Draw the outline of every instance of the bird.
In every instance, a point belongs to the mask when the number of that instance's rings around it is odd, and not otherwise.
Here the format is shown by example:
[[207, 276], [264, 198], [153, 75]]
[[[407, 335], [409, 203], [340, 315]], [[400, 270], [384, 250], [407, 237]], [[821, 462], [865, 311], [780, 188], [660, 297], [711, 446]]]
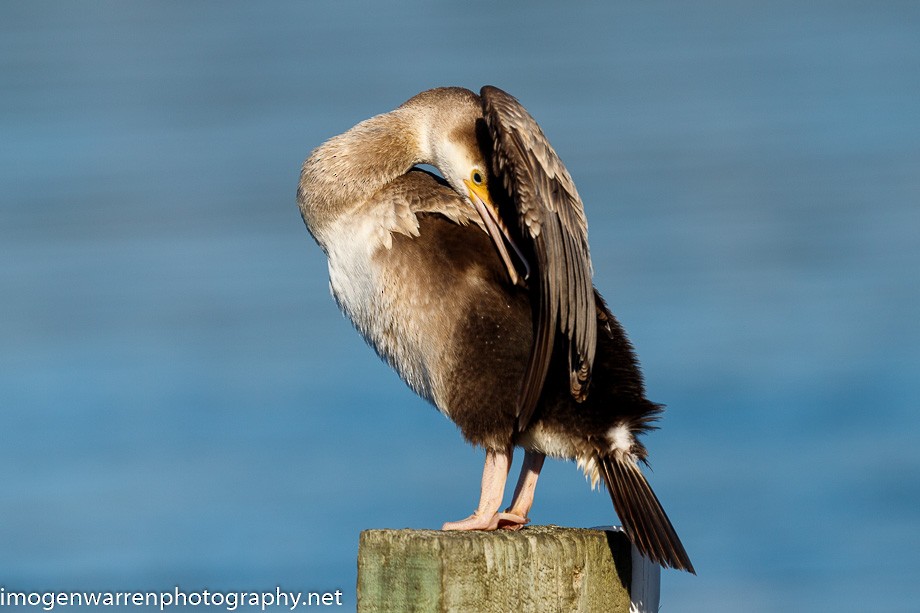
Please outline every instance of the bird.
[[[478, 94], [462, 87], [439, 87], [419, 93], [391, 111], [371, 117], [314, 148], [303, 164], [296, 198], [306, 227], [328, 259], [329, 283], [334, 300], [371, 347], [400, 375], [410, 388], [454, 422], [467, 442], [486, 450], [479, 504], [470, 517], [444, 523], [442, 530], [516, 530], [528, 523], [537, 481], [546, 456], [577, 462], [594, 488], [602, 480], [627, 535], [642, 555], [662, 566], [696, 573], [685, 548], [639, 466], [648, 463], [648, 451], [639, 437], [654, 429], [664, 407], [647, 399], [636, 354], [624, 330], [594, 286], [584, 207], [573, 179], [535, 120], [516, 98], [494, 86], [484, 86]], [[515, 447], [526, 453], [510, 506], [500, 510]]]

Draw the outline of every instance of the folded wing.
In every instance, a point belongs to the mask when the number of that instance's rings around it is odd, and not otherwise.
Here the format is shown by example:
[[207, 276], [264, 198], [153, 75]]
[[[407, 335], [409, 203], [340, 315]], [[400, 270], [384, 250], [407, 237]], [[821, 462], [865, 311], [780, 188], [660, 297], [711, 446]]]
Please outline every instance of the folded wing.
[[536, 271], [529, 283], [537, 296], [534, 323], [534, 344], [520, 395], [518, 426], [521, 431], [527, 427], [540, 396], [558, 333], [567, 346], [571, 394], [577, 401], [585, 400], [596, 346], [596, 316], [590, 255], [587, 239], [587, 224], [583, 206], [570, 175], [535, 121], [516, 99], [498, 88], [487, 86], [481, 89], [483, 113], [493, 147], [493, 173], [500, 178], [513, 203], [516, 219], [505, 220], [508, 225], [518, 227], [524, 240], [529, 241], [536, 263]]

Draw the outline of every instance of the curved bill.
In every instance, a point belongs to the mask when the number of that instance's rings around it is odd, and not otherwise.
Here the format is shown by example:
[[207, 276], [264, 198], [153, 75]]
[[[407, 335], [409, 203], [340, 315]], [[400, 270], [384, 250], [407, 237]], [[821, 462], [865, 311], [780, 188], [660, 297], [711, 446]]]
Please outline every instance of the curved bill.
[[[525, 281], [529, 278], [530, 270], [529, 263], [511, 237], [507, 228], [499, 216], [487, 193], [483, 187], [473, 185], [469, 181], [465, 181], [468, 190], [471, 203], [479, 214], [508, 272], [513, 284], [523, 286]], [[523, 281], [506, 246], [511, 247], [524, 269]]]

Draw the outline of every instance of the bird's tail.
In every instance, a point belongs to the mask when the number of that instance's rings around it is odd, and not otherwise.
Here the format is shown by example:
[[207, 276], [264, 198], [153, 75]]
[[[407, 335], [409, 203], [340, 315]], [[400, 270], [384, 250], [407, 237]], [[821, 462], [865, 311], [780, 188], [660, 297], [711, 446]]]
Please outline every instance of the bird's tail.
[[616, 511], [630, 540], [645, 557], [661, 565], [696, 574], [692, 564], [675, 530], [657, 498], [640, 469], [634, 457], [621, 453], [615, 453], [610, 456], [598, 459], [600, 470]]

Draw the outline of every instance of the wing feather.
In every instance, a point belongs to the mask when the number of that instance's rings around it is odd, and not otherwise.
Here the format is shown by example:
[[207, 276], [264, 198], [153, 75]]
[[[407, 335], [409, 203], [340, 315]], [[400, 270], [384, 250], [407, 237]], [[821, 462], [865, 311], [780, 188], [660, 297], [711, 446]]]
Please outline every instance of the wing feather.
[[587, 239], [587, 224], [583, 206], [570, 175], [536, 122], [516, 99], [498, 88], [486, 86], [481, 91], [484, 116], [493, 145], [493, 172], [500, 178], [512, 200], [517, 219], [506, 220], [509, 226], [516, 225], [525, 239], [530, 241], [536, 261], [536, 274], [531, 282], [537, 297], [533, 348], [520, 394], [518, 426], [522, 431], [527, 427], [540, 396], [558, 334], [562, 335], [569, 359], [571, 395], [579, 402], [586, 397], [596, 345], [596, 316], [590, 255]]

